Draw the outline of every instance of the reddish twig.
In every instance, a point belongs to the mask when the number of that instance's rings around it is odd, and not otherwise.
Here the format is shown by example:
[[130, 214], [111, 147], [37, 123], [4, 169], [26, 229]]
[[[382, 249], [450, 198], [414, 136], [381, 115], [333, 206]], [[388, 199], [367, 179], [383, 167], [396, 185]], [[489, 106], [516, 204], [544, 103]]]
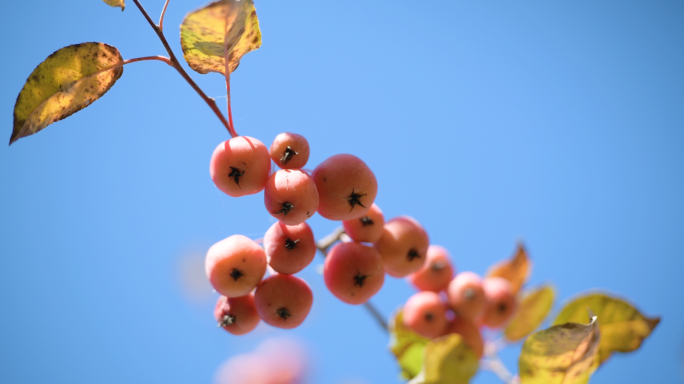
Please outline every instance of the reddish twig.
[[162, 31], [163, 31], [163, 23], [165, 14], [170, 0], [166, 0], [165, 4], [162, 11], [158, 25], [159, 30]]

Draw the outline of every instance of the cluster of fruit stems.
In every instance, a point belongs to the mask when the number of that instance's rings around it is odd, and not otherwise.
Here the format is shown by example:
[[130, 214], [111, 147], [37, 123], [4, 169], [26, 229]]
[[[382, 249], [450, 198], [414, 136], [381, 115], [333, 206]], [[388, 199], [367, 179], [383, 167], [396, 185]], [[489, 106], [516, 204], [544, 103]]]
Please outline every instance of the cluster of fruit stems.
[[[137, 0], [133, 1], [158, 36], [169, 56], [168, 58], [163, 56], [149, 56], [126, 60], [111, 67], [106, 68], [100, 71], [108, 70], [134, 62], [153, 60], [162, 61], [175, 69], [199, 95], [208, 105], [233, 137], [238, 137], [233, 124], [230, 97], [230, 71], [228, 67], [229, 63], [226, 56], [225, 65], [225, 72], [227, 96], [227, 105], [228, 119], [222, 114], [213, 98], [208, 97], [183, 68], [170, 46], [163, 33], [163, 20], [170, 0], [166, 0], [158, 24], [155, 24], [141, 3]], [[515, 384], [519, 382], [518, 378], [510, 373], [498, 357], [498, 342], [488, 342], [485, 348], [486, 359], [481, 362], [481, 368], [491, 371], [497, 375], [504, 383]], [[317, 248], [325, 257], [330, 247], [336, 242], [340, 240], [344, 234], [344, 229], [340, 227], [317, 243]], [[380, 327], [389, 332], [385, 319], [369, 300], [364, 305]]]
[[[493, 341], [487, 341], [485, 345], [485, 353], [486, 359], [481, 360], [480, 364], [480, 368], [490, 371], [497, 375], [501, 381], [507, 384], [519, 384], [519, 378], [515, 375], [511, 374], [498, 356], [498, 352], [506, 346], [506, 343], [501, 339]], [[343, 227], [339, 227], [331, 233], [320, 240], [316, 244], [317, 249], [321, 252], [324, 257], [327, 256], [328, 250], [338, 241], [344, 241], [345, 232]], [[370, 301], [364, 302], [364, 306], [375, 320], [379, 326], [389, 333], [389, 329], [385, 319]]]

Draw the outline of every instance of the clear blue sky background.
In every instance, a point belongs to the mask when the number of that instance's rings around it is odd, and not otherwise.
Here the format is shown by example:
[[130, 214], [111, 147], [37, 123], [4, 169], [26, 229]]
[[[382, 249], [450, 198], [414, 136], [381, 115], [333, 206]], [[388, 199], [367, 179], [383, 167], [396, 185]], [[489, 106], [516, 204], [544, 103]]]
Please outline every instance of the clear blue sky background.
[[[483, 273], [492, 263], [509, 256], [522, 238], [536, 264], [530, 285], [553, 281], [561, 301], [592, 288], [603, 288], [629, 298], [647, 315], [662, 315], [662, 323], [637, 353], [617, 355], [596, 373], [591, 383], [670, 383], [683, 381], [684, 320], [684, 1], [409, 1], [341, 2], [256, 0], [263, 36], [263, 48], [247, 55], [233, 77], [233, 109], [238, 132], [269, 143], [278, 132], [291, 131], [306, 135], [312, 147], [311, 168], [333, 154], [351, 153], [363, 158], [376, 174], [380, 185], [377, 201], [388, 217], [406, 214], [421, 220], [434, 243], [450, 248], [458, 268]], [[387, 349], [388, 339], [362, 308], [342, 304], [327, 292], [314, 264], [300, 274], [313, 287], [315, 302], [309, 319], [299, 328], [288, 332], [265, 327], [247, 337], [233, 337], [214, 327], [212, 294], [189, 297], [181, 283], [181, 268], [200, 258], [211, 244], [234, 233], [260, 237], [272, 223], [259, 195], [234, 200], [218, 191], [209, 177], [208, 164], [213, 149], [229, 136], [204, 103], [172, 69], [157, 61], [129, 65], [111, 91], [87, 109], [9, 147], [0, 145], [0, 383], [210, 383], [217, 367], [231, 355], [251, 351], [267, 337], [290, 336], [304, 339], [312, 356], [311, 384], [341, 384], [352, 379], [365, 384], [397, 383], [398, 368]], [[126, 58], [166, 53], [132, 2], [123, 13], [97, 0], [59, 1], [6, 1], [1, 16], [0, 107], [2, 143], [10, 139], [14, 101], [31, 71], [53, 51], [70, 44], [96, 40], [117, 46]], [[413, 293], [403, 280], [390, 278], [373, 301], [387, 316]], [[201, 0], [170, 1], [165, 33], [180, 55], [178, 26], [187, 12], [204, 4]], [[226, 95], [221, 76], [192, 74], [210, 96]], [[319, 238], [338, 226], [317, 216], [309, 222]], [[472, 382], [476, 384], [499, 383], [494, 375], [483, 371]], [[157, 18], [164, 0], [144, 0], [144, 5]], [[504, 355], [508, 368], [516, 370], [516, 346]]]

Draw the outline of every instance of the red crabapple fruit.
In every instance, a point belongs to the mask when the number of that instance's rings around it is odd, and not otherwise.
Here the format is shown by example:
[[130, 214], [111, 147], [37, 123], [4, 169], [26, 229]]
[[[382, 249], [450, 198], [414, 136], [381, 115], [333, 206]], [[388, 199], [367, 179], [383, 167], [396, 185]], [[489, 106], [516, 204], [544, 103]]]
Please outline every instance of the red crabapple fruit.
[[448, 321], [446, 315], [446, 306], [441, 300], [438, 293], [426, 291], [422, 291], [415, 294], [409, 298], [403, 308], [403, 321], [406, 326], [422, 336], [429, 338], [434, 338], [443, 335], [447, 327]]
[[308, 142], [304, 136], [297, 134], [285, 132], [277, 135], [270, 147], [270, 155], [275, 164], [282, 169], [298, 169], [304, 167], [309, 158], [310, 150]]
[[356, 305], [364, 303], [379, 291], [384, 282], [384, 269], [380, 255], [374, 248], [354, 242], [336, 244], [329, 252], [326, 258], [324, 266], [324, 276], [325, 284], [332, 294], [345, 303]]
[[270, 257], [269, 264], [276, 272], [284, 274], [293, 274], [300, 271], [310, 264], [315, 256], [317, 250], [313, 233], [309, 225], [305, 222], [298, 225], [289, 226], [278, 221], [269, 228], [264, 237], [263, 244], [267, 256]]
[[256, 242], [242, 235], [233, 235], [215, 244], [208, 250], [205, 260], [205, 270], [210, 282], [216, 291], [222, 295], [229, 297], [237, 297], [246, 295], [257, 286], [265, 274], [267, 262], [265, 252]]
[[370, 208], [377, 195], [377, 181], [372, 171], [362, 160], [355, 156], [348, 154], [338, 154], [327, 159], [315, 168], [312, 175], [317, 187], [320, 199], [317, 212], [322, 216], [330, 220], [351, 220], [363, 217]]
[[264, 322], [272, 326], [285, 329], [290, 329], [299, 326], [306, 318], [312, 306], [313, 300], [313, 295], [311, 289], [305, 281], [293, 275], [278, 274], [274, 274], [261, 282], [258, 286], [255, 295], [255, 302], [258, 314]]
[[234, 335], [243, 335], [253, 330], [259, 323], [260, 319], [256, 310], [253, 293], [250, 293], [244, 296], [232, 298], [228, 298], [224, 296], [219, 297], [214, 312], [214, 316], [219, 326]]
[[485, 293], [482, 284], [482, 280], [476, 273], [470, 272], [460, 272], [449, 284], [447, 290], [447, 299], [449, 306], [453, 309], [457, 316], [472, 320], [476, 318], [482, 311], [486, 303]]
[[296, 225], [304, 222], [315, 213], [319, 203], [319, 195], [313, 179], [306, 173], [300, 170], [294, 169], [282, 169], [272, 174], [268, 179], [264, 193], [264, 202], [267, 210], [271, 215], [287, 225]]
[[426, 261], [422, 268], [416, 272], [407, 277], [415, 287], [422, 291], [429, 291], [438, 292], [446, 290], [454, 275], [454, 271], [448, 251], [443, 247], [435, 245], [430, 245], [427, 251]]
[[483, 324], [491, 328], [496, 328], [504, 324], [512, 315], [516, 311], [517, 303], [512, 291], [510, 283], [505, 279], [498, 277], [490, 277], [483, 280], [483, 284], [486, 300], [486, 304], [481, 319]]
[[375, 245], [382, 257], [386, 272], [394, 277], [404, 277], [411, 273], [418, 271], [424, 265], [429, 244], [429, 239], [427, 234], [421, 225], [413, 218], [406, 216], [401, 216], [388, 221], [384, 226], [382, 235]]
[[372, 204], [372, 205], [366, 214], [360, 218], [343, 221], [343, 226], [347, 235], [354, 241], [359, 242], [364, 242], [373, 243], [379, 240], [382, 234], [384, 223], [384, 217], [382, 212], [376, 204]]
[[210, 164], [210, 175], [215, 184], [220, 190], [229, 195], [235, 197], [243, 196], [257, 193], [264, 189], [270, 173], [270, 157], [268, 151], [263, 143], [257, 139], [245, 136], [238, 136], [219, 144], [212, 156]]
[[484, 350], [484, 341], [480, 331], [473, 321], [468, 319], [462, 318], [458, 316], [451, 321], [449, 323], [445, 334], [455, 333], [461, 335], [464, 341], [475, 353], [478, 358], [482, 358]]

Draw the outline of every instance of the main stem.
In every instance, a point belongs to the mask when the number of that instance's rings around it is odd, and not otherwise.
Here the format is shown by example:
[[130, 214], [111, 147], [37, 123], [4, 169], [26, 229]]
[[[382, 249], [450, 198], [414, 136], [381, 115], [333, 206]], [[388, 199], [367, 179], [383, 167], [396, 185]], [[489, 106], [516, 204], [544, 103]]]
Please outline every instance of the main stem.
[[[340, 240], [342, 235], [345, 233], [343, 227], [339, 227], [329, 235], [318, 241], [316, 245], [318, 249], [324, 257], [327, 257], [328, 250], [334, 243]], [[384, 318], [377, 309], [369, 300], [363, 305], [369, 312], [376, 321], [379, 326], [388, 333], [390, 332]]]
[[162, 31], [158, 25], [156, 25], [139, 1], [140, 0], [133, 0], [136, 5], [155, 32], [166, 50], [173, 65], [172, 65], [177, 71], [200, 96], [208, 105], [230, 133], [232, 137], [236, 137], [237, 135], [233, 129], [231, 124], [227, 121], [225, 117], [221, 112], [214, 100], [206, 95], [202, 90], [187, 73], [183, 68], [171, 48]]

